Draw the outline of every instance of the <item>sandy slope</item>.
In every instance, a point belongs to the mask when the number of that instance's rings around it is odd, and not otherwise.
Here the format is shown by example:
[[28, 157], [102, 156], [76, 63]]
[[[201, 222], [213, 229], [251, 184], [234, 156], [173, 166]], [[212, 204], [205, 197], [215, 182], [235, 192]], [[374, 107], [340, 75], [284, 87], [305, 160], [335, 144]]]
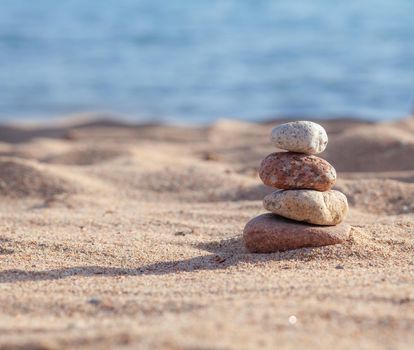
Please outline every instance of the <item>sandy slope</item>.
[[40, 129], [0, 128], [0, 216], [0, 349], [107, 348], [230, 349], [257, 348], [413, 349], [414, 344], [414, 118], [393, 123], [375, 124], [341, 121], [323, 123], [331, 139], [324, 155], [339, 171], [338, 188], [347, 194], [351, 207], [347, 220], [353, 227], [351, 240], [343, 245], [265, 255], [247, 254], [240, 239], [243, 226], [248, 219], [262, 212], [261, 199], [269, 190], [260, 183], [256, 171], [261, 159], [273, 150], [268, 141], [269, 130], [275, 123], [252, 124], [222, 120], [207, 128], [191, 128], [150, 125], [129, 127], [114, 122], [99, 122]]

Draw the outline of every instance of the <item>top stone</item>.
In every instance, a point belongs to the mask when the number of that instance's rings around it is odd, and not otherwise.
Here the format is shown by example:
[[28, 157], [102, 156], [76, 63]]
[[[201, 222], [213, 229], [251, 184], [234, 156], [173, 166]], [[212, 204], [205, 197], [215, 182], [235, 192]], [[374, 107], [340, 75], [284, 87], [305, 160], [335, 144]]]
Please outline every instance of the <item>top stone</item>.
[[308, 121], [297, 121], [295, 122], [291, 122], [279, 125], [272, 130], [271, 139], [272, 144], [278, 148], [288, 151], [309, 154], [317, 154], [324, 151], [328, 142], [328, 137], [324, 128], [320, 125], [316, 123]]

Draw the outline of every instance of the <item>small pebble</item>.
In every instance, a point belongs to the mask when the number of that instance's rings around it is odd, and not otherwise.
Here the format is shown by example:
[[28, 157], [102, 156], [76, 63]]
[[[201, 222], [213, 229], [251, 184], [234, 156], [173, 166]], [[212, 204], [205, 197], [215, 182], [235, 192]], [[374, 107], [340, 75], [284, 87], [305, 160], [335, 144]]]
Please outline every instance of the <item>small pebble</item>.
[[176, 236], [185, 236], [189, 234], [193, 233], [193, 229], [189, 228], [184, 228], [184, 229], [177, 231], [173, 234]]
[[320, 191], [327, 191], [336, 183], [336, 172], [333, 166], [323, 159], [316, 156], [287, 152], [279, 152], [268, 155], [262, 162], [259, 170], [259, 174], [261, 179], [265, 185], [281, 189], [312, 189]]
[[289, 151], [310, 154], [317, 154], [324, 151], [328, 142], [328, 137], [324, 128], [320, 125], [316, 123], [308, 121], [296, 121], [279, 125], [272, 130], [271, 139], [272, 144], [278, 148]]
[[265, 197], [263, 201], [263, 205], [265, 209], [275, 214], [294, 220], [319, 225], [335, 225], [342, 222], [348, 211], [348, 205], [346, 196], [341, 192], [334, 190], [323, 192], [312, 190], [279, 190], [273, 192]]
[[95, 305], [99, 305], [101, 302], [101, 300], [97, 298], [93, 298], [95, 297], [91, 298], [88, 301], [89, 304]]

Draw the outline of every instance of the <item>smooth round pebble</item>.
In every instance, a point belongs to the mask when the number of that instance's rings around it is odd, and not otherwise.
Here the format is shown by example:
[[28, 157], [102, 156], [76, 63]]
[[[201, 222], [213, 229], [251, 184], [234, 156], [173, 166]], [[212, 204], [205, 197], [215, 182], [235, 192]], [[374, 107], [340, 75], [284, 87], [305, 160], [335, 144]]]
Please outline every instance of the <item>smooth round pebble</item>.
[[318, 226], [295, 222], [273, 214], [263, 214], [249, 221], [244, 228], [243, 239], [247, 250], [252, 253], [270, 253], [308, 247], [317, 247], [342, 243], [349, 238], [351, 226], [345, 223], [342, 223], [336, 226]]
[[296, 121], [279, 125], [272, 130], [271, 139], [272, 144], [278, 148], [289, 151], [310, 154], [317, 154], [324, 151], [328, 143], [328, 137], [324, 128], [320, 125], [316, 123], [308, 121]]
[[323, 159], [316, 156], [289, 152], [278, 152], [268, 155], [262, 162], [259, 171], [259, 176], [265, 185], [281, 189], [312, 189], [320, 191], [327, 191], [336, 183], [336, 172], [333, 166]]
[[265, 209], [275, 214], [297, 221], [320, 225], [336, 225], [342, 222], [348, 211], [348, 205], [346, 196], [342, 193], [335, 190], [331, 190], [326, 192], [322, 192], [311, 190], [278, 190], [266, 196], [263, 201], [263, 205]]

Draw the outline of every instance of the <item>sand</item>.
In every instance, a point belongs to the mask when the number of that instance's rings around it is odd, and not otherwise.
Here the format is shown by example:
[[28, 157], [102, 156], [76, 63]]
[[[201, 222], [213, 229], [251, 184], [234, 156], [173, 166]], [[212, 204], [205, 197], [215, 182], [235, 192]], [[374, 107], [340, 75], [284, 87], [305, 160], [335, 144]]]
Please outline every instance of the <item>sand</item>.
[[269, 131], [277, 122], [254, 124], [223, 119], [208, 127], [186, 127], [155, 125], [126, 125], [122, 123], [100, 121], [60, 125], [46, 128], [0, 127], [0, 262], [0, 349], [116, 348], [123, 349], [412, 349], [414, 345], [414, 117], [396, 122], [376, 124], [346, 120], [320, 122], [328, 130], [329, 144], [322, 156], [336, 167], [339, 179], [335, 188], [348, 195], [350, 210], [346, 222], [352, 225], [351, 239], [342, 245], [262, 255], [247, 253], [241, 241], [242, 230], [248, 220], [264, 211], [260, 200], [271, 191], [260, 183], [257, 172], [261, 159], [274, 150], [269, 141]]

